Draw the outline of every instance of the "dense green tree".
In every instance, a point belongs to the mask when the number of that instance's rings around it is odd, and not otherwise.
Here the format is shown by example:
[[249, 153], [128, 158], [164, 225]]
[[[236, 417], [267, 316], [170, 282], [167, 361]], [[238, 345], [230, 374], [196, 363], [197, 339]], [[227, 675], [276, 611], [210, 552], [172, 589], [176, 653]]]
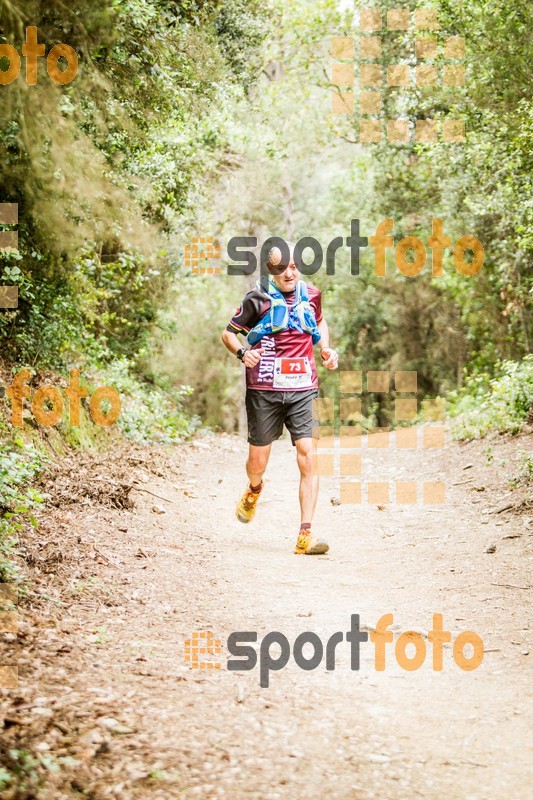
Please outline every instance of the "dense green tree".
[[[35, 23], [47, 48], [64, 40], [80, 54], [79, 75], [65, 88], [53, 85], [41, 64], [38, 85], [28, 88], [22, 77], [2, 88], [5, 101], [0, 108], [1, 199], [20, 203], [20, 255], [4, 259], [4, 279], [20, 285], [20, 309], [0, 315], [1, 352], [12, 360], [59, 367], [77, 361], [102, 362], [125, 356], [151, 379], [162, 370], [171, 384], [190, 383], [196, 391], [189, 402], [210, 423], [233, 427], [238, 419], [239, 371], [230, 359], [212, 360], [220, 329], [250, 283], [238, 278], [191, 277], [183, 264], [183, 245], [194, 235], [214, 235], [221, 246], [233, 235], [315, 237], [325, 245], [336, 236], [348, 236], [350, 220], [357, 217], [367, 237], [383, 217], [394, 219], [394, 239], [416, 234], [426, 243], [435, 217], [442, 218], [452, 242], [468, 233], [481, 240], [486, 255], [483, 270], [473, 278], [457, 274], [448, 251], [442, 277], [432, 278], [429, 259], [423, 274], [411, 279], [396, 271], [391, 250], [386, 277], [375, 276], [371, 247], [363, 252], [360, 276], [350, 276], [347, 248], [338, 253], [336, 276], [316, 275], [345, 368], [417, 369], [421, 394], [446, 393], [462, 384], [466, 373], [494, 374], [501, 359], [519, 360], [532, 348], [531, 191], [533, 120], [526, 65], [532, 60], [526, 0], [459, 4], [434, 0], [442, 31], [466, 38], [466, 87], [384, 87], [385, 113], [416, 119], [464, 118], [467, 143], [359, 145], [359, 115], [331, 115], [331, 36], [358, 36], [359, 6], [328, 0], [296, 0], [292, 4], [239, 0], [178, 3], [162, 0], [85, 0], [68, 10], [62, 2], [0, 0], [3, 40], [23, 43], [25, 26]], [[383, 64], [415, 64], [414, 32], [383, 30]], [[403, 6], [413, 11], [429, 4], [411, 0]], [[394, 0], [384, 0], [381, 10], [398, 7]]]
[[19, 255], [4, 260], [4, 279], [20, 286], [20, 309], [4, 313], [0, 319], [0, 340], [3, 352], [9, 359], [58, 366], [72, 359], [107, 360], [120, 353], [137, 360], [147, 352], [147, 342], [168, 288], [180, 263], [172, 244], [191, 224], [201, 210], [206, 185], [217, 178], [217, 170], [226, 153], [226, 131], [233, 99], [248, 90], [257, 71], [257, 55], [265, 30], [263, 21], [269, 7], [237, 0], [232, 3], [158, 0], [101, 0], [77, 3], [75, 10], [56, 0], [50, 2], [1, 0], [3, 41], [23, 44], [26, 26], [35, 24], [46, 49], [61, 41], [73, 46], [79, 55], [79, 73], [69, 85], [58, 86], [49, 80], [41, 58], [36, 86], [27, 86], [23, 74], [2, 89], [3, 101], [0, 110], [0, 198], [19, 204]]

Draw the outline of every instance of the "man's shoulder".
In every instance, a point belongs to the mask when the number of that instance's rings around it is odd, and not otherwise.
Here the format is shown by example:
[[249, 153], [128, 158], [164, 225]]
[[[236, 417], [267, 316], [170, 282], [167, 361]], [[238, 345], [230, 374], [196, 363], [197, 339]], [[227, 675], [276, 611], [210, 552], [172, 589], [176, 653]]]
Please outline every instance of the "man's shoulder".
[[260, 312], [265, 306], [270, 306], [271, 299], [268, 293], [261, 291], [261, 289], [255, 287], [248, 291], [242, 300], [242, 307], [252, 308]]
[[306, 282], [305, 281], [308, 292], [309, 300], [312, 300], [317, 298], [321, 296], [321, 290], [317, 287], [310, 283]]
[[243, 303], [248, 300], [252, 301], [252, 302], [259, 299], [263, 301], [269, 298], [268, 292], [264, 292], [255, 285], [252, 289], [247, 292], [243, 299]]
[[246, 293], [240, 305], [236, 310], [233, 316], [233, 319], [245, 317], [248, 325], [253, 318], [262, 316], [268, 308], [270, 302], [270, 298], [255, 287]]

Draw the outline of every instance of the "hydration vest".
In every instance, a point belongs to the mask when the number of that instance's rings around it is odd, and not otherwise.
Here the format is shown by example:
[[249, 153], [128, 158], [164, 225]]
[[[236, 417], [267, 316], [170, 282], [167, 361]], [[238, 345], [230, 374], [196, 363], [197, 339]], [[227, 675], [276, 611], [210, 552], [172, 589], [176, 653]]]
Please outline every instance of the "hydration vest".
[[[308, 288], [304, 281], [299, 280], [296, 286], [295, 295], [295, 301], [290, 311], [284, 296], [270, 278], [268, 288], [268, 293], [271, 303], [269, 310], [249, 332], [247, 338], [248, 342], [252, 346], [265, 336], [277, 333], [289, 329], [310, 334], [314, 345], [322, 338], [317, 325], [315, 313], [309, 301]], [[259, 291], [263, 291], [258, 280], [256, 287]]]

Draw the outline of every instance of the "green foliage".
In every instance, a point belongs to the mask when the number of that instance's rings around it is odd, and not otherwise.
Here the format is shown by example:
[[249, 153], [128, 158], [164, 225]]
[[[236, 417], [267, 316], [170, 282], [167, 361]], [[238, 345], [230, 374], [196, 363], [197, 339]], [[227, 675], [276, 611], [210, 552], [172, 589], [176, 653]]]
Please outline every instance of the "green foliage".
[[0, 774], [0, 789], [7, 789], [10, 785], [16, 781], [20, 788], [26, 790], [30, 787], [37, 787], [39, 782], [37, 769], [39, 765], [39, 760], [32, 755], [28, 750], [22, 749], [10, 749], [5, 752], [6, 768], [2, 767]]
[[[215, 235], [221, 243], [235, 235], [314, 236], [325, 245], [336, 236], [347, 236], [350, 219], [359, 217], [363, 234], [370, 236], [381, 218], [393, 217], [395, 241], [412, 234], [427, 243], [433, 218], [441, 217], [452, 242], [469, 233], [481, 240], [486, 254], [483, 270], [471, 279], [457, 273], [448, 249], [442, 278], [430, 277], [430, 254], [422, 275], [410, 279], [398, 273], [390, 250], [386, 277], [374, 276], [372, 248], [364, 250], [360, 276], [350, 276], [346, 249], [339, 251], [336, 276], [316, 275], [343, 368], [417, 370], [421, 397], [441, 395], [460, 387], [465, 374], [493, 377], [498, 362], [519, 361], [532, 349], [533, 111], [529, 87], [532, 40], [526, 0], [473, 1], [465, 5], [434, 0], [442, 32], [466, 38], [466, 87], [383, 87], [386, 116], [466, 120], [467, 143], [358, 146], [358, 115], [331, 115], [331, 36], [357, 35], [356, 6], [331, 0], [226, 0], [80, 0], [73, 11], [60, 0], [0, 0], [4, 38], [21, 47], [26, 24], [35, 24], [47, 49], [63, 40], [80, 53], [79, 75], [69, 86], [59, 88], [49, 80], [41, 62], [37, 87], [26, 87], [22, 78], [3, 88], [0, 116], [0, 200], [18, 202], [20, 255], [5, 255], [2, 279], [19, 286], [20, 308], [0, 314], [0, 350], [9, 361], [64, 371], [73, 363], [115, 371], [127, 390], [121, 425], [127, 434], [145, 440], [153, 423], [156, 438], [187, 436], [186, 413], [200, 414], [209, 425], [236, 428], [241, 390], [238, 370], [230, 357], [217, 359], [219, 331], [249, 286], [239, 280], [200, 282], [185, 273], [182, 261], [183, 244], [194, 235]], [[383, 63], [414, 63], [413, 29], [408, 32], [383, 30]], [[177, 410], [160, 393], [177, 386]], [[390, 411], [382, 404], [371, 412], [383, 421]], [[407, 0], [410, 11], [427, 6], [425, 0]], [[395, 0], [382, 0], [382, 10], [398, 7]], [[325, 375], [324, 386], [328, 392], [336, 376]], [[186, 396], [180, 386], [192, 386], [195, 396]], [[161, 371], [167, 383], [151, 373]]]
[[44, 776], [48, 773], [58, 773], [63, 767], [72, 769], [77, 766], [79, 762], [70, 756], [56, 756], [51, 753], [31, 753], [28, 749], [3, 747], [1, 753], [3, 765], [0, 769], [0, 790], [7, 790], [11, 787], [10, 797], [37, 797], [44, 783]]
[[10, 555], [17, 543], [17, 533], [23, 526], [23, 522], [26, 516], [32, 525], [36, 526], [36, 521], [31, 511], [46, 499], [29, 485], [43, 467], [47, 458], [32, 445], [25, 445], [20, 438], [0, 445], [0, 583], [16, 578], [17, 570], [10, 560]]
[[248, 90], [255, 81], [264, 64], [264, 57], [260, 49], [262, 44], [272, 30], [272, 17], [266, 12], [270, 10], [264, 0], [225, 0], [220, 6], [214, 25], [217, 37], [221, 51], [235, 78]]
[[[311, 234], [325, 247], [335, 236], [347, 237], [351, 218], [360, 218], [362, 234], [370, 237], [381, 219], [393, 217], [395, 244], [406, 235], [418, 236], [427, 248], [427, 263], [418, 278], [405, 278], [396, 268], [392, 251], [388, 251], [386, 277], [375, 277], [373, 248], [363, 249], [360, 275], [350, 276], [347, 249], [338, 250], [336, 276], [326, 277], [323, 269], [311, 279], [323, 292], [323, 304], [343, 369], [417, 370], [420, 398], [442, 396], [461, 386], [465, 374], [493, 374], [497, 361], [520, 360], [533, 347], [531, 243], [532, 106], [528, 100], [526, 63], [532, 38], [525, 22], [525, 1], [504, 3], [504, 14], [480, 0], [466, 7], [434, 2], [443, 32], [466, 37], [467, 88], [439, 87], [383, 88], [388, 116], [408, 114], [410, 118], [465, 118], [468, 142], [458, 145], [450, 143], [358, 146], [358, 116], [331, 116], [331, 35], [359, 36], [354, 7], [327, 0], [296, 0], [282, 8], [265, 47], [269, 60], [253, 91], [241, 99], [228, 140], [231, 156], [212, 197], [212, 210], [205, 210], [203, 231], [217, 231], [221, 244], [234, 235], [256, 235], [259, 242], [274, 234], [294, 239]], [[178, 287], [191, 303], [186, 312], [180, 306], [178, 331], [165, 351], [190, 349], [194, 355], [185, 382], [195, 387], [194, 409], [213, 424], [231, 428], [231, 403], [237, 404], [242, 390], [237, 370], [213, 359], [212, 346], [220, 347], [209, 325], [193, 328], [208, 306], [213, 325], [222, 328], [233, 310], [226, 281], [207, 278], [210, 296], [192, 295], [186, 278]], [[432, 278], [429, 241], [433, 219], [440, 217], [453, 244], [464, 235], [475, 235], [483, 244], [486, 264], [478, 275], [466, 278], [455, 270], [450, 247], [445, 252], [443, 277]], [[413, 65], [415, 32], [383, 31], [385, 65], [403, 60]], [[250, 281], [230, 280], [237, 304], [250, 286]], [[323, 391], [330, 395], [338, 378], [333, 373], [321, 376]], [[381, 398], [376, 413], [384, 425], [391, 412]], [[509, 51], [509, 70], [502, 62], [501, 51]], [[395, 0], [385, 0], [381, 8], [397, 8]], [[176, 356], [173, 366], [179, 376], [183, 366]], [[407, 2], [411, 11], [427, 3]]]
[[533, 483], [533, 452], [519, 451], [519, 468], [517, 473], [513, 477], [510, 482], [511, 486], [515, 486], [523, 484], [529, 484]]
[[[412, 144], [394, 148], [385, 143], [372, 147], [376, 163], [374, 213], [394, 218], [396, 239], [406, 235], [418, 235], [425, 241], [431, 229], [431, 218], [441, 217], [452, 242], [470, 233], [483, 243], [486, 259], [481, 273], [468, 279], [454, 271], [449, 254], [444, 264], [445, 276], [432, 281], [432, 291], [440, 306], [441, 325], [435, 327], [431, 340], [446, 333], [452, 347], [437, 349], [441, 375], [445, 389], [460, 379], [466, 362], [471, 373], [492, 371], [497, 360], [519, 360], [533, 348], [533, 329], [531, 315], [533, 239], [532, 163], [533, 151], [533, 104], [530, 98], [527, 64], [531, 61], [533, 50], [528, 0], [505, 0], [496, 6], [477, 0], [466, 5], [434, 2], [442, 29], [466, 39], [466, 88], [422, 90], [414, 86], [407, 91], [386, 90], [385, 104], [394, 102], [400, 94], [405, 105], [402, 111], [411, 117], [443, 120], [446, 116], [464, 118], [467, 137], [465, 144]], [[411, 34], [389, 34], [384, 51], [386, 65], [403, 46], [407, 59]], [[413, 280], [403, 279], [403, 295], [416, 293]]]
[[466, 440], [486, 435], [491, 432], [508, 432], [515, 434], [519, 432], [524, 424], [530, 417], [533, 407], [533, 355], [529, 355], [522, 362], [513, 362], [507, 361], [497, 365], [498, 377], [492, 379], [488, 374], [472, 376], [462, 391], [450, 395], [450, 413], [455, 418], [451, 427], [455, 438]]
[[168, 444], [179, 442], [190, 436], [200, 424], [200, 420], [196, 417], [188, 415], [183, 409], [183, 399], [192, 393], [192, 389], [187, 386], [174, 387], [162, 378], [158, 379], [159, 384], [140, 379], [132, 374], [126, 359], [121, 359], [113, 362], [98, 374], [99, 381], [116, 389], [121, 397], [121, 413], [117, 423], [119, 430], [128, 438], [138, 442], [154, 442]]
[[72, 45], [80, 55], [78, 76], [64, 88], [51, 83], [40, 60], [37, 84], [28, 90], [22, 77], [2, 89], [3, 102], [0, 107], [0, 200], [19, 203], [19, 255], [5, 256], [4, 278], [19, 287], [19, 308], [0, 315], [0, 349], [7, 360], [63, 369], [78, 354], [91, 364], [124, 356], [139, 364], [148, 360], [151, 336], [158, 325], [160, 309], [182, 261], [175, 242], [195, 221], [208, 181], [213, 182], [226, 149], [226, 132], [230, 123], [231, 103], [251, 82], [261, 63], [260, 45], [266, 33], [269, 5], [234, 0], [229, 5], [216, 0], [190, 0], [177, 4], [171, 0], [83, 0], [72, 11], [60, 0], [0, 0], [4, 36], [21, 49], [26, 25], [36, 25], [47, 50], [60, 40]]

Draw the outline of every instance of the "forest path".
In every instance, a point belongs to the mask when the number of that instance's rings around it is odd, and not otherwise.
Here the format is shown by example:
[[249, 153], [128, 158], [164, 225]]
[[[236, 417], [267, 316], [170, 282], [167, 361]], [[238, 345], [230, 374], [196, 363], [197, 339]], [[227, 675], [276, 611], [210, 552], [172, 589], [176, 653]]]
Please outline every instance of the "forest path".
[[[489, 799], [506, 796], [518, 800], [531, 796], [531, 740], [527, 716], [531, 711], [530, 598], [531, 518], [495, 512], [501, 499], [471, 489], [487, 482], [479, 445], [452, 445], [438, 451], [378, 450], [363, 448], [363, 475], [401, 479], [445, 480], [448, 489], [445, 506], [332, 505], [329, 498], [338, 495], [338, 478], [322, 478], [315, 530], [329, 540], [332, 550], [324, 557], [299, 557], [292, 554], [298, 523], [298, 476], [293, 449], [286, 439], [275, 444], [255, 521], [245, 527], [234, 518], [234, 506], [244, 487], [245, 441], [229, 436], [209, 436], [166, 452], [175, 469], [135, 467], [135, 511], [83, 508], [67, 512], [67, 523], [77, 531], [82, 572], [73, 591], [72, 571], [59, 596], [66, 608], [50, 606], [50, 616], [21, 655], [20, 726], [40, 724], [29, 749], [73, 758], [37, 797], [73, 797], [80, 790], [95, 798], [223, 798], [255, 800], [336, 800]], [[226, 669], [226, 640], [231, 631], [257, 631], [259, 643], [270, 630], [284, 633], [291, 646], [300, 632], [315, 631], [325, 644], [335, 631], [348, 632], [351, 614], [360, 614], [361, 627], [371, 630], [384, 613], [393, 613], [395, 640], [401, 631], [420, 630], [427, 648], [426, 662], [416, 671], [404, 671], [396, 664], [394, 643], [386, 645], [386, 671], [374, 670], [374, 644], [362, 643], [360, 671], [350, 670], [350, 645], [344, 640], [336, 648], [336, 670], [300, 670], [291, 657], [285, 669], [271, 673], [268, 689], [259, 686], [259, 667], [247, 672]], [[435, 673], [427, 635], [434, 611], [442, 614], [453, 639], [464, 629], [479, 633], [487, 650], [482, 666], [468, 673], [455, 665], [450, 644], [444, 647], [444, 670]], [[194, 669], [185, 661], [184, 642], [195, 631], [212, 631], [222, 642], [222, 655], [200, 657], [221, 663], [221, 669]], [[90, 546], [93, 560], [90, 570], [83, 566], [83, 548]], [[54, 594], [53, 577], [46, 590]]]

